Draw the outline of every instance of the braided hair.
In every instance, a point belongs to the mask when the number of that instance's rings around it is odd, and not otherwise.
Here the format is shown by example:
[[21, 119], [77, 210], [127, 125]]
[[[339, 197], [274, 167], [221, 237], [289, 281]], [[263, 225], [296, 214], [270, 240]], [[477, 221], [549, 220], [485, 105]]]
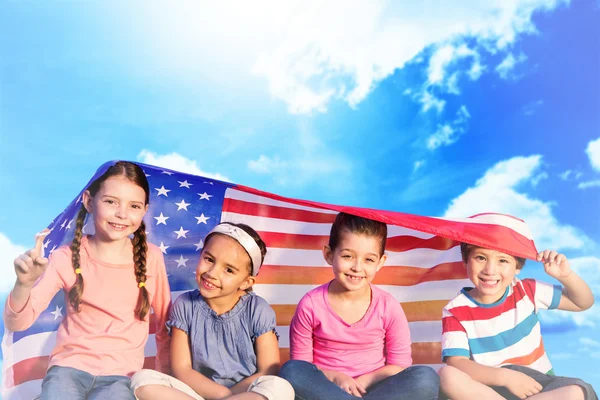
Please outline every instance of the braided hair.
[[[142, 221], [141, 225], [134, 233], [132, 242], [133, 246], [133, 258], [135, 269], [135, 274], [139, 289], [138, 301], [135, 313], [140, 320], [144, 320], [148, 314], [150, 306], [149, 293], [145, 286], [146, 278], [146, 263], [148, 247], [146, 240], [145, 223]], [[68, 292], [69, 303], [76, 312], [80, 312], [80, 305], [84, 287], [84, 282], [81, 270], [80, 250], [84, 223], [88, 212], [83, 204], [78, 213], [76, 220], [76, 224], [73, 241], [70, 246], [72, 263], [76, 276], [76, 281], [72, 288]], [[138, 165], [124, 161], [119, 161], [112, 166], [101, 176], [89, 185], [87, 190], [92, 197], [99, 191], [102, 184], [106, 179], [115, 176], [124, 176], [132, 182], [142, 188], [145, 192], [145, 204], [149, 204], [149, 185], [144, 172]]]

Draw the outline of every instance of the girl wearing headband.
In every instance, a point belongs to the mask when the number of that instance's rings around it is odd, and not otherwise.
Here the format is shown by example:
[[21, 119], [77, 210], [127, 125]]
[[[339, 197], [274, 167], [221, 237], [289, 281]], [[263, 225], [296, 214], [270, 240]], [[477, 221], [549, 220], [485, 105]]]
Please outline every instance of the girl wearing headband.
[[173, 377], [153, 370], [143, 370], [135, 374], [132, 380], [132, 388], [137, 398], [145, 400], [160, 399], [181, 399], [294, 400], [294, 392], [290, 384], [277, 376], [280, 361], [274, 311], [264, 299], [254, 294], [251, 290], [266, 253], [266, 246], [257, 233], [245, 224], [223, 223], [218, 225], [207, 235], [196, 271], [197, 289], [183, 294], [175, 301], [167, 324], [171, 334], [171, 364]]

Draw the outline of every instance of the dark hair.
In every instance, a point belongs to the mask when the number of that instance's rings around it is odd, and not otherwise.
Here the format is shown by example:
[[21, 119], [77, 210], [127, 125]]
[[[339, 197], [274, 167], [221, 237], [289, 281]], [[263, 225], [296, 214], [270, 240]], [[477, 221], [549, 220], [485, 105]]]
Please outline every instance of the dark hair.
[[[471, 251], [477, 248], [482, 248], [484, 247], [480, 246], [462, 242], [464, 243], [461, 243], [460, 248], [461, 253], [463, 262], [466, 264], [470, 255]], [[517, 264], [516, 269], [518, 270], [522, 269], [526, 261], [526, 259], [524, 258], [511, 255], [511, 256], [515, 258]]]
[[[104, 181], [111, 177], [118, 176], [124, 176], [132, 182], [143, 189], [145, 193], [145, 204], [149, 204], [149, 185], [144, 171], [137, 165], [129, 162], [119, 161], [113, 165], [101, 176], [91, 183], [87, 189], [92, 197], [96, 195]], [[142, 220], [140, 227], [134, 232], [134, 236], [132, 241], [133, 247], [133, 259], [135, 267], [135, 275], [138, 283], [146, 283], [146, 259], [148, 248], [146, 240], [145, 224]], [[86, 207], [82, 204], [76, 219], [76, 227], [73, 240], [70, 246], [72, 253], [72, 264], [75, 271], [80, 268], [80, 247], [83, 234], [83, 227], [87, 212]], [[73, 287], [70, 289], [68, 294], [69, 302], [76, 312], [80, 311], [80, 303], [84, 288], [83, 278], [81, 273], [76, 273], [76, 281]], [[140, 320], [144, 320], [149, 311], [150, 305], [149, 294], [146, 287], [142, 285], [139, 289], [138, 303], [135, 312], [137, 316]]]
[[329, 240], [329, 246], [332, 251], [337, 247], [341, 239], [342, 234], [345, 229], [352, 233], [359, 234], [375, 238], [380, 240], [380, 255], [383, 255], [385, 250], [387, 235], [387, 225], [384, 223], [370, 219], [349, 214], [344, 212], [337, 213], [337, 215], [331, 228]]
[[[250, 236], [254, 239], [260, 250], [261, 254], [261, 265], [264, 260], [267, 253], [267, 249], [266, 245], [258, 233], [254, 229], [247, 225], [242, 223], [238, 223], [224, 222], [225, 223], [239, 228], [246, 232]], [[212, 232], [206, 237], [204, 241], [204, 246], [206, 246], [212, 236], [220, 233], [216, 232]], [[252, 274], [252, 267], [253, 269], [252, 261], [252, 257], [246, 252], [250, 260], [249, 269], [250, 276]]]

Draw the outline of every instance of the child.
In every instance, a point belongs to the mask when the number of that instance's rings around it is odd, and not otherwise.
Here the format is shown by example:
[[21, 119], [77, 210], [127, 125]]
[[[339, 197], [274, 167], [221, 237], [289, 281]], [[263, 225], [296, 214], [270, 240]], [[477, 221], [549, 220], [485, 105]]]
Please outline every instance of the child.
[[[57, 249], [48, 260], [42, 254], [43, 234], [37, 236], [35, 248], [18, 257], [14, 263], [17, 281], [5, 305], [4, 316], [6, 328], [12, 331], [21, 331], [29, 328], [61, 288], [66, 294], [67, 312], [58, 329], [55, 346], [50, 356], [47, 373], [42, 383], [41, 399], [85, 399], [90, 398], [133, 399], [129, 377], [142, 368], [144, 361], [144, 349], [149, 333], [149, 308], [153, 308], [157, 325], [156, 337], [157, 345], [156, 364], [159, 369], [167, 370], [168, 335], [164, 327], [170, 304], [170, 292], [162, 253], [157, 247], [146, 242], [145, 226], [142, 220], [148, 208], [149, 188], [144, 172], [139, 166], [126, 162], [117, 162], [89, 186], [82, 196], [83, 202], [76, 221], [76, 227], [72, 244]], [[82, 232], [87, 212], [92, 215], [96, 234], [84, 236]]]
[[339, 212], [332, 227], [328, 246], [324, 246], [323, 252], [325, 260], [333, 267], [334, 280], [308, 292], [300, 301], [290, 326], [290, 360], [282, 368], [280, 375], [292, 383], [298, 399], [313, 400], [344, 400], [358, 398], [383, 400], [392, 399], [438, 399], [439, 379], [433, 368], [425, 366], [412, 366], [410, 333], [406, 317], [399, 303], [388, 293], [370, 284], [376, 273], [383, 265], [386, 259], [384, 253], [388, 227], [383, 223]]
[[257, 274], [266, 254], [266, 246], [257, 233], [245, 224], [220, 223], [207, 235], [196, 271], [196, 278], [199, 289], [184, 293], [175, 301], [167, 324], [171, 331], [171, 362], [173, 377], [150, 370], [142, 370], [132, 378], [132, 387], [138, 399], [181, 399], [294, 400], [294, 393], [290, 384], [276, 375], [279, 369], [279, 352], [274, 311], [265, 300], [251, 292]]
[[530, 279], [519, 280], [516, 276], [524, 266], [525, 259], [490, 249], [462, 243], [461, 251], [468, 277], [474, 284], [474, 288], [465, 288], [443, 309], [443, 323], [442, 356], [447, 365], [440, 370], [441, 386], [446, 395], [454, 400], [471, 399], [575, 399], [588, 400], [597, 399], [592, 386], [578, 379], [554, 376], [551, 365], [544, 348], [537, 313], [541, 309], [558, 309], [570, 311], [582, 311], [591, 307], [594, 301], [590, 288], [571, 268], [566, 257], [553, 251], [546, 250], [537, 254], [537, 260], [543, 263], [546, 273], [560, 282], [564, 288]]

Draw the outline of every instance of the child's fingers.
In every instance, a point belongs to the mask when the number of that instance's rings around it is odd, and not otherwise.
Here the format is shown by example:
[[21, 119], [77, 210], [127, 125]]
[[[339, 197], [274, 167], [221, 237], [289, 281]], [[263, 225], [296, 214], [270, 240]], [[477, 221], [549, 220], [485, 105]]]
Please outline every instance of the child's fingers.
[[46, 236], [50, 233], [50, 229], [44, 229], [44, 230], [40, 232], [35, 235], [35, 245], [32, 254], [35, 255], [31, 258], [37, 258], [38, 256], [42, 256], [43, 258], [43, 244]]
[[20, 272], [25, 274], [29, 272], [31, 270], [32, 266], [32, 262], [31, 258], [27, 255], [23, 254], [18, 257], [14, 260], [14, 265], [17, 270], [17, 272]]
[[356, 382], [356, 387], [358, 391], [361, 395], [365, 395], [367, 392], [366, 390], [360, 383]]
[[558, 254], [555, 259], [556, 264], [560, 265], [562, 262], [566, 260], [566, 256], [563, 254]]

